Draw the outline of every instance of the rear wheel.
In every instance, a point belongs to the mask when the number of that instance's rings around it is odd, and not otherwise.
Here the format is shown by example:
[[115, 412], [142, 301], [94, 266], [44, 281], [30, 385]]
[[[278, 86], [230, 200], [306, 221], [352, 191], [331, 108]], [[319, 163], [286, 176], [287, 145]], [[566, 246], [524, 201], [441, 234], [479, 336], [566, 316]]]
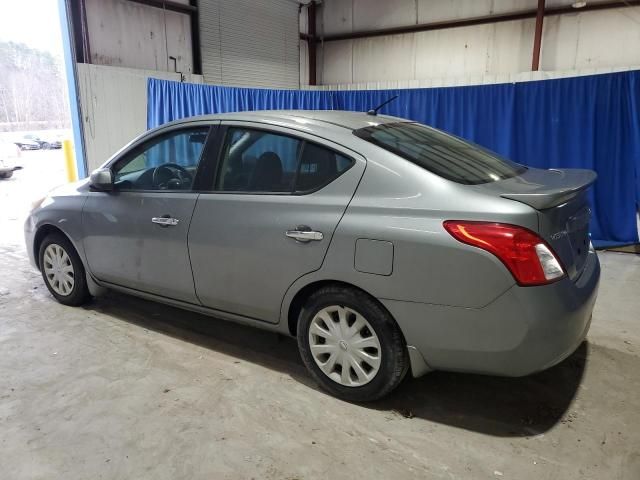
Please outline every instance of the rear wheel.
[[39, 247], [39, 263], [44, 281], [51, 294], [62, 304], [73, 306], [78, 306], [87, 302], [91, 297], [87, 286], [84, 267], [79, 256], [70, 241], [62, 235], [54, 233], [46, 236]]
[[300, 313], [297, 336], [300, 352], [305, 364], [317, 381], [332, 394], [349, 401], [373, 401], [389, 393], [400, 383], [408, 369], [409, 361], [403, 337], [396, 323], [386, 310], [364, 292], [337, 286], [328, 286], [319, 290], [310, 297]]

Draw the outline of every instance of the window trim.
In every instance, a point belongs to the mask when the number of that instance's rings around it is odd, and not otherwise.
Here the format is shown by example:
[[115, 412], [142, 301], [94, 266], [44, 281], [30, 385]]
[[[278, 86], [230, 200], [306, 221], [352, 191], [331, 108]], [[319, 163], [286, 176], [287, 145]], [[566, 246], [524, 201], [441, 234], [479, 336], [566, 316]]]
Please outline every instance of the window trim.
[[[213, 188], [209, 190], [201, 190], [201, 193], [228, 194], [233, 195], [263, 195], [286, 196], [301, 196], [313, 194], [324, 188], [336, 180], [353, 167], [356, 163], [356, 159], [352, 156], [339, 151], [327, 145], [309, 140], [291, 133], [272, 129], [267, 126], [258, 125], [226, 124], [221, 124], [217, 133], [218, 153], [216, 160], [215, 174], [213, 180], [210, 184]], [[297, 166], [291, 191], [279, 192], [257, 191], [253, 192], [240, 190], [221, 190], [216, 187], [219, 179], [223, 163], [223, 157], [229, 129], [238, 129], [259, 131], [292, 138], [300, 142], [301, 146], [298, 153]], [[319, 186], [313, 189], [301, 191], [296, 190], [298, 177], [302, 163], [302, 157], [305, 147], [309, 143], [325, 149], [350, 160], [350, 165], [342, 171]]]
[[154, 145], [167, 138], [175, 136], [187, 131], [203, 130], [206, 135], [205, 141], [201, 150], [191, 188], [187, 190], [137, 189], [127, 189], [117, 188], [114, 180], [114, 193], [151, 193], [176, 194], [199, 193], [198, 187], [203, 182], [202, 177], [208, 173], [205, 165], [207, 161], [210, 145], [215, 138], [219, 125], [214, 124], [186, 125], [162, 131], [157, 134], [145, 139], [130, 149], [124, 152], [108, 166], [114, 179], [116, 175], [115, 168], [121, 163], [132, 160], [132, 155], [136, 156], [148, 149], [152, 143]]

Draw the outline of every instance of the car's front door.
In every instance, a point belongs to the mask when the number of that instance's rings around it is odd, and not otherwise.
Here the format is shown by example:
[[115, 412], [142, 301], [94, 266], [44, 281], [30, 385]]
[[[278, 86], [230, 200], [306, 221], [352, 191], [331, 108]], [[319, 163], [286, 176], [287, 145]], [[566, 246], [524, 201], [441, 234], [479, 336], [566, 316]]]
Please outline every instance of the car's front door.
[[187, 242], [189, 226], [198, 195], [193, 184], [201, 177], [203, 169], [199, 167], [210, 129], [216, 129], [209, 126], [197, 126], [169, 131], [139, 145], [119, 158], [111, 167], [114, 178], [114, 192], [89, 192], [83, 211], [84, 246], [90, 271], [97, 279], [108, 283], [191, 303], [198, 303], [190, 265]]
[[219, 135], [222, 139], [216, 179], [211, 193], [201, 193], [195, 209], [189, 235], [189, 247], [198, 298], [207, 307], [276, 323], [279, 318], [280, 306], [286, 290], [299, 277], [320, 268], [334, 231], [354, 193], [366, 165], [364, 158], [340, 146], [331, 144], [316, 137], [275, 127], [266, 128], [237, 122], [221, 126]]

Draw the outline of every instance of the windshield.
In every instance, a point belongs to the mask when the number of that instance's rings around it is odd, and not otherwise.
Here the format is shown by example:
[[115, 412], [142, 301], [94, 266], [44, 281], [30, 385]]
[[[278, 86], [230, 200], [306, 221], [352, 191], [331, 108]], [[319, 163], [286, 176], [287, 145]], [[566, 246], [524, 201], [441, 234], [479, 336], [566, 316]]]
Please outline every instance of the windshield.
[[359, 137], [400, 156], [442, 177], [459, 183], [471, 185], [492, 182], [516, 176], [525, 171], [526, 167], [502, 158], [497, 154], [475, 144], [418, 123], [401, 122], [378, 125], [355, 130], [354, 134]]

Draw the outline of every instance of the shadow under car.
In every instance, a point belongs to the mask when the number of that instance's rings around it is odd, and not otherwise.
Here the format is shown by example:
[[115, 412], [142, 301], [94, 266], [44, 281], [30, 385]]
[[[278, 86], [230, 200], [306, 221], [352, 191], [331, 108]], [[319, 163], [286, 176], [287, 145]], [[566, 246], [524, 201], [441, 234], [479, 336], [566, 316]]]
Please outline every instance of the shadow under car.
[[[552, 368], [527, 377], [513, 378], [444, 372], [433, 372], [415, 380], [409, 373], [400, 386], [387, 397], [374, 402], [361, 404], [363, 408], [393, 412], [406, 418], [418, 418], [495, 436], [530, 436], [547, 432], [563, 418], [578, 390], [585, 370], [589, 347], [586, 340], [570, 357]], [[98, 298], [83, 308], [117, 317], [124, 321], [287, 374], [313, 389], [322, 392], [307, 372], [299, 356], [295, 339], [122, 294], [110, 291], [107, 295]]]

